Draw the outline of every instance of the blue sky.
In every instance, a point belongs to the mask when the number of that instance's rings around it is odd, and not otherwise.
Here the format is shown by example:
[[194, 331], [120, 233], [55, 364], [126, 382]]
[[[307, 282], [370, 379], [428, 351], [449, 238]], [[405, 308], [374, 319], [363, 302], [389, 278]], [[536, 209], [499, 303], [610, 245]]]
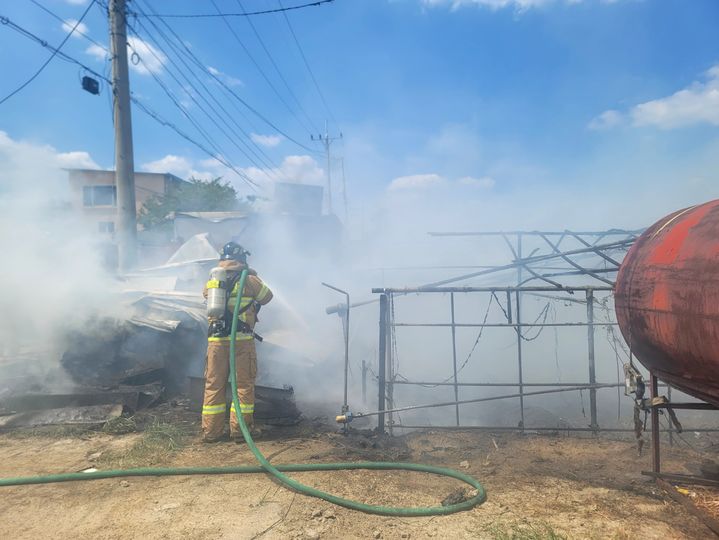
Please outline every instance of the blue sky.
[[[598, 184], [612, 190], [636, 187], [631, 196], [646, 194], [655, 206], [647, 215], [719, 196], [719, 39], [719, 2], [708, 0], [338, 0], [326, 5], [287, 13], [332, 114], [331, 135], [342, 131], [345, 140], [334, 145], [337, 157], [344, 157], [351, 201], [363, 206], [382, 197], [421, 191], [435, 202], [437, 188], [462, 200], [505, 201], [522, 192], [528, 201], [540, 190], [566, 194], [573, 202], [598, 193]], [[221, 19], [165, 19], [204, 64], [284, 133], [313, 148], [305, 115], [320, 129], [329, 116], [281, 15], [254, 16], [253, 22], [294, 95], [290, 94], [245, 19], [228, 19], [250, 53], [246, 54]], [[141, 38], [133, 44], [141, 59], [130, 78], [134, 95], [199, 141], [201, 137], [147, 71], [153, 71], [216, 140], [225, 159], [264, 186], [268, 186], [267, 164], [273, 178], [322, 183], [325, 163], [321, 154], [310, 154], [246, 111], [243, 117], [206, 72], [198, 76], [267, 155], [266, 163], [252, 162], [211, 125], [186, 90], [172, 79], [174, 56], [145, 16], [129, 21]], [[63, 163], [113, 165], [113, 135], [107, 86], [98, 97], [79, 89], [80, 69], [56, 58], [32, 84], [0, 107], [0, 129], [12, 140], [52, 146], [63, 156]], [[133, 113], [136, 168], [200, 175], [221, 174], [241, 186], [241, 181], [198, 149], [135, 109]], [[0, 25], [0, 97], [28, 78], [50, 53], [6, 27]], [[67, 34], [61, 23], [28, 0], [17, 0], [3, 4], [0, 13], [55, 45]], [[212, 2], [142, 0], [131, 4], [148, 13], [150, 6], [160, 13], [213, 13]], [[80, 36], [70, 38], [63, 50], [100, 73], [109, 67], [95, 45]], [[64, 19], [77, 19], [86, 8], [88, 0], [37, 0]], [[85, 21], [87, 35], [107, 45], [107, 22], [99, 8], [93, 7]], [[242, 0], [247, 11], [277, 7], [275, 0]], [[214, 0], [223, 12], [242, 11], [237, 0]], [[262, 69], [294, 114], [286, 107], [252, 61]], [[333, 162], [333, 173], [340, 174], [339, 162]], [[286, 6], [304, 2], [284, 0]]]

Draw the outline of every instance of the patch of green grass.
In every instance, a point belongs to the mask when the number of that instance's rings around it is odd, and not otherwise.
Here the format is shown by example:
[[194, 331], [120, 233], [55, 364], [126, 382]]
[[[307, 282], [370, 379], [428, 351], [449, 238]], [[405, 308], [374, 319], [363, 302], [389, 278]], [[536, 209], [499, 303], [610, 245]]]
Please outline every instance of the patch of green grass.
[[557, 532], [548, 523], [532, 523], [526, 521], [507, 525], [492, 525], [485, 530], [490, 534], [493, 539], [498, 540], [567, 540], [566, 536]]
[[159, 421], [155, 419], [145, 427], [139, 440], [127, 450], [120, 452], [109, 452], [101, 457], [98, 466], [103, 469], [112, 468], [129, 468], [150, 466], [165, 463], [170, 454], [183, 447], [185, 443], [185, 433], [178, 427], [172, 424]]
[[137, 431], [137, 426], [133, 418], [130, 418], [121, 416], [107, 421], [102, 427], [102, 431], [107, 434], [112, 434], [114, 435], [131, 433]]

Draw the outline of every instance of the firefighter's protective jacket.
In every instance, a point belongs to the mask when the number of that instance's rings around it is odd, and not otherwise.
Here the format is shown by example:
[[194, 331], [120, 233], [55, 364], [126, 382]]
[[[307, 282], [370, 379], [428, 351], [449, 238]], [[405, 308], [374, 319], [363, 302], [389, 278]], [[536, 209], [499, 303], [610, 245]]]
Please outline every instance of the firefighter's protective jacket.
[[[257, 321], [257, 306], [261, 306], [270, 302], [273, 297], [271, 290], [263, 282], [257, 275], [257, 272], [239, 261], [231, 260], [225, 260], [219, 262], [218, 266], [227, 270], [228, 276], [228, 280], [239, 276], [243, 269], [248, 268], [248, 273], [240, 301], [240, 320], [247, 324], [250, 329], [253, 329]], [[227, 310], [233, 314], [239, 291], [239, 279], [237, 279], [233, 288], [229, 296]], [[253, 339], [252, 335], [238, 335], [237, 340], [246, 339]], [[210, 337], [209, 341], [220, 340], [229, 340], [229, 337], [224, 338], [216, 337]], [[203, 291], [203, 296], [207, 298], [207, 285]]]

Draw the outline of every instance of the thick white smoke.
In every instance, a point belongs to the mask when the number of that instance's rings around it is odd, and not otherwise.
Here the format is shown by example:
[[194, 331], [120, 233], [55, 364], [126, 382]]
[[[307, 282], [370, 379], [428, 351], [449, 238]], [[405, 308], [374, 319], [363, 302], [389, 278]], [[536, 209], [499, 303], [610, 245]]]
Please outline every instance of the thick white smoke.
[[0, 355], [6, 363], [23, 361], [27, 367], [48, 368], [56, 367], [65, 347], [65, 337], [69, 331], [81, 329], [87, 321], [99, 316], [118, 314], [123, 310], [112, 297], [117, 290], [115, 281], [102, 266], [96, 240], [82, 223], [79, 216], [69, 208], [69, 187], [66, 173], [62, 168], [68, 166], [94, 166], [92, 160], [85, 152], [60, 153], [51, 147], [13, 139], [0, 131], [0, 252], [2, 259], [0, 271]]

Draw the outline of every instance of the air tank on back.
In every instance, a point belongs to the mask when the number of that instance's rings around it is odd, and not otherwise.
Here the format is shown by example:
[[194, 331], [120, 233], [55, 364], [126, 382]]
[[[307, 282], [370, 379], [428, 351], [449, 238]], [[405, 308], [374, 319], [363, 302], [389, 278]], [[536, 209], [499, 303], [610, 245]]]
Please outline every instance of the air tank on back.
[[227, 277], [227, 272], [225, 268], [219, 267], [214, 267], [210, 273], [210, 278], [207, 284], [207, 314], [209, 319], [219, 319], [223, 317], [227, 308], [227, 293], [226, 289]]
[[632, 351], [643, 365], [662, 380], [691, 395], [719, 406], [719, 199], [678, 211], [662, 219], [643, 233], [629, 251], [619, 271], [615, 288], [615, 304], [618, 321], [623, 334]]

